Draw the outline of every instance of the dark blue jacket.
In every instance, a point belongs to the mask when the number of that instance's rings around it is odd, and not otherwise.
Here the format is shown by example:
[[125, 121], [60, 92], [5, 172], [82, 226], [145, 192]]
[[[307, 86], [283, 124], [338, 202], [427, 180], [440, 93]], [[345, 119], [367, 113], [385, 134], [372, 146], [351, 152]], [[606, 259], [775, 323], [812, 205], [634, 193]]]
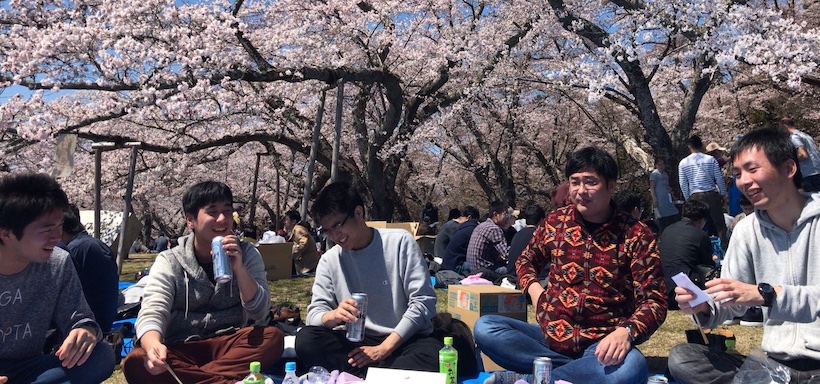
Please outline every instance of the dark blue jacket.
[[115, 255], [106, 244], [83, 231], [74, 236], [63, 248], [69, 252], [81, 283], [86, 300], [103, 332], [109, 332], [117, 314], [118, 292], [118, 274]]
[[453, 234], [447, 247], [442, 261], [441, 268], [448, 270], [453, 270], [459, 265], [466, 261], [466, 255], [471, 235], [478, 223], [475, 219], [472, 218], [459, 225], [457, 231]]

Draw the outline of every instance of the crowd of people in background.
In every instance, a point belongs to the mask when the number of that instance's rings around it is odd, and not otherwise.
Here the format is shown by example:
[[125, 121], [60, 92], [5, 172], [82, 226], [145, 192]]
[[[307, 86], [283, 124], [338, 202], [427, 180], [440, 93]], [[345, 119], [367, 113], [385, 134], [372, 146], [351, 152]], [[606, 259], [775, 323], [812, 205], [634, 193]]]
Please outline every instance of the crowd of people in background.
[[[518, 210], [511, 202], [491, 201], [484, 216], [474, 204], [450, 209], [442, 222], [437, 206], [427, 201], [422, 210], [418, 235], [436, 235], [431, 256], [425, 259], [413, 235], [402, 229], [375, 229], [368, 226], [363, 199], [351, 184], [331, 183], [320, 191], [310, 211], [317, 228], [292, 209], [263, 233], [240, 222], [229, 186], [210, 180], [192, 185], [181, 199], [189, 235], [172, 240], [163, 234], [149, 248], [158, 253], [146, 284], [136, 322], [136, 346], [121, 363], [126, 378], [133, 382], [187, 382], [240, 379], [251, 360], [270, 367], [283, 356], [283, 333], [271, 324], [270, 294], [261, 255], [253, 243], [292, 242], [292, 276], [315, 276], [305, 326], [296, 334], [295, 355], [307, 366], [317, 365], [363, 375], [372, 366], [436, 372], [442, 340], [433, 336], [436, 298], [429, 279], [431, 271], [444, 271], [462, 277], [479, 274], [493, 283], [520, 288], [535, 306], [535, 325], [502, 316], [481, 316], [474, 325], [476, 347], [510, 372], [496, 373], [484, 383], [499, 384], [511, 378], [531, 380], [533, 358], [547, 356], [553, 360], [553, 378], [578, 383], [644, 383], [649, 372], [647, 362], [636, 346], [649, 339], [665, 320], [668, 310], [680, 310], [708, 328], [735, 322], [763, 327], [762, 348], [769, 362], [787, 367], [794, 383], [808, 383], [820, 376], [820, 290], [818, 222], [820, 213], [820, 183], [820, 152], [811, 137], [796, 129], [793, 121], [785, 117], [778, 128], [753, 129], [728, 148], [693, 135], [685, 141], [690, 154], [678, 162], [679, 195], [670, 183], [666, 158], [656, 156], [645, 192], [618, 185], [620, 169], [612, 156], [598, 147], [583, 147], [568, 156], [563, 181], [552, 190], [546, 207], [530, 201]], [[0, 383], [44, 381], [100, 382], [110, 375], [115, 364], [112, 349], [101, 341], [111, 329], [117, 303], [117, 262], [110, 248], [87, 233], [58, 183], [44, 174], [15, 174], [0, 179], [0, 286], [3, 341], [0, 345]], [[730, 383], [746, 358], [698, 344], [681, 344], [669, 351], [669, 370], [680, 383]], [[360, 341], [350, 341], [338, 326], [357, 321], [364, 309], [354, 293], [367, 293], [369, 310]], [[232, 274], [227, 281], [216, 279], [212, 249], [214, 236], [225, 236], [217, 245], [226, 253]], [[691, 306], [696, 293], [675, 283], [680, 274], [709, 295], [707, 301]]]

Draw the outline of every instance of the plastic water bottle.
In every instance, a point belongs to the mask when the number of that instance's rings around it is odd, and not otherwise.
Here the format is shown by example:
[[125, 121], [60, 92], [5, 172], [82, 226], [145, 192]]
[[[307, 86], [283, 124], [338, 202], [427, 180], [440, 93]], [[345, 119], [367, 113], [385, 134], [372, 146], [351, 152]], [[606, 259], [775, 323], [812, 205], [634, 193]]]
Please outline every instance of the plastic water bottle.
[[445, 384], [457, 384], [457, 372], [458, 352], [453, 346], [453, 337], [445, 337], [444, 342], [445, 346], [439, 352], [439, 365], [440, 373], [444, 373], [446, 376]]
[[244, 384], [264, 384], [266, 378], [261, 373], [261, 362], [255, 361], [250, 363], [250, 374], [241, 382]]
[[282, 384], [298, 384], [299, 380], [295, 372], [296, 368], [295, 362], [287, 362], [285, 366], [285, 371], [286, 373], [282, 382]]

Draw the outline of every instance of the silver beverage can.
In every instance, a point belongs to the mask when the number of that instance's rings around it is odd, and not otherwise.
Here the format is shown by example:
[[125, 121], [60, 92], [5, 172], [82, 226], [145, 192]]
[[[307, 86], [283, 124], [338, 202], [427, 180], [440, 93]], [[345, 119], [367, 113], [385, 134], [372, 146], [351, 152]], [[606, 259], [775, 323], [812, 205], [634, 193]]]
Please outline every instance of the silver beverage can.
[[533, 384], [552, 384], [552, 360], [548, 357], [536, 357], [533, 362]]
[[359, 314], [355, 322], [346, 324], [346, 336], [349, 341], [354, 342], [360, 342], [364, 339], [367, 304], [367, 293], [353, 293], [351, 297], [357, 302], [357, 307]]
[[232, 273], [229, 260], [226, 252], [221, 245], [225, 237], [221, 236], [215, 236], [211, 242], [213, 262], [214, 276], [216, 283], [227, 283], [231, 281], [232, 277]]

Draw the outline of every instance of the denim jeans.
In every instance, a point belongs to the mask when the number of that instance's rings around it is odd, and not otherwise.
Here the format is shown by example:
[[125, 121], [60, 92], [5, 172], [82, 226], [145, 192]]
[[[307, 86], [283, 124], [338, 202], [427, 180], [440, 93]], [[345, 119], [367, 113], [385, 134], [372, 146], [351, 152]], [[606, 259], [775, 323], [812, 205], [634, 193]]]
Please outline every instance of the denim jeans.
[[480, 350], [502, 367], [521, 373], [532, 373], [532, 364], [535, 357], [548, 357], [552, 359], [553, 369], [553, 380], [561, 379], [574, 383], [597, 383], [642, 384], [646, 382], [648, 375], [648, 367], [644, 356], [635, 348], [631, 349], [621, 364], [607, 367], [601, 365], [594, 354], [597, 342], [589, 346], [579, 358], [572, 358], [553, 351], [547, 346], [544, 335], [539, 326], [503, 316], [493, 315], [486, 315], [479, 318], [474, 326], [474, 338]]
[[110, 345], [99, 341], [84, 364], [69, 369], [62, 367], [61, 362], [54, 353], [44, 355], [32, 358], [20, 360], [6, 360], [0, 361], [0, 375], [7, 375], [10, 383], [31, 383], [35, 384], [46, 383], [50, 384], [67, 383], [99, 383], [107, 379], [112, 374], [115, 363], [114, 351]]

